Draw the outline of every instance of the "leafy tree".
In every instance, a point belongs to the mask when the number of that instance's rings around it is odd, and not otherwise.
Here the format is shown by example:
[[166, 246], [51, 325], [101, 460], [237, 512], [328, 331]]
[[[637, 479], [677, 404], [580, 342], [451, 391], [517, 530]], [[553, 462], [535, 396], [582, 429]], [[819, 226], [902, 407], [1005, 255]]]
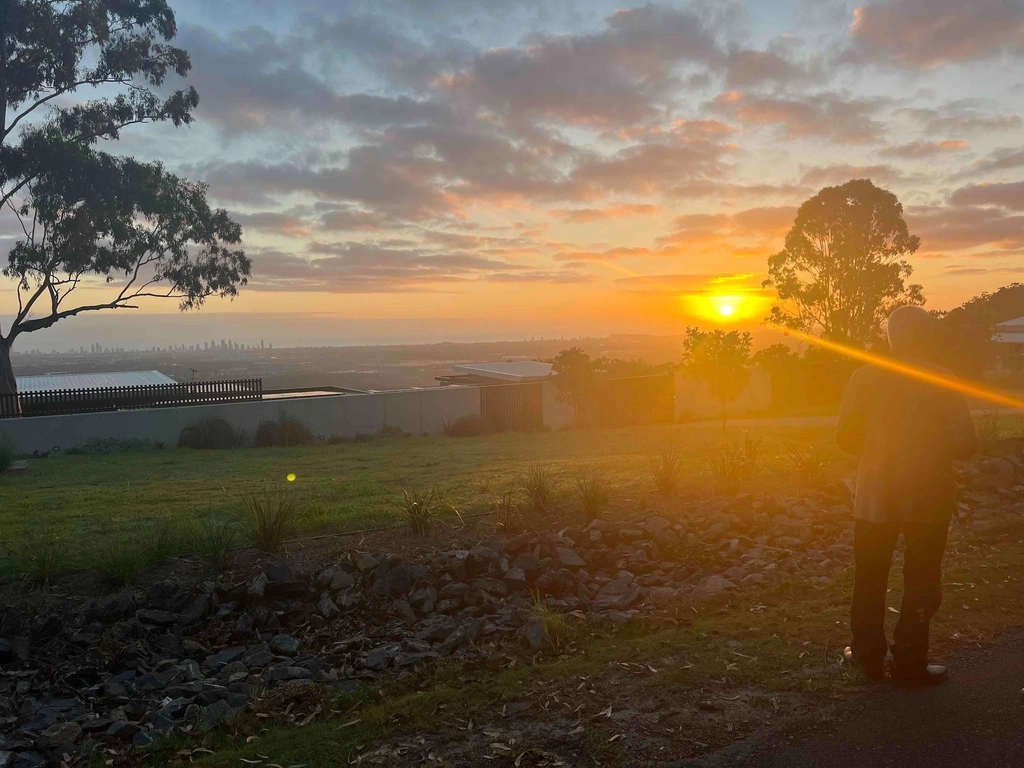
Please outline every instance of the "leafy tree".
[[1024, 283], [1012, 283], [993, 292], [984, 292], [952, 310], [932, 312], [937, 317], [938, 334], [940, 348], [937, 352], [937, 357], [958, 374], [976, 378], [986, 371], [994, 368], [998, 351], [993, 336], [997, 324], [1024, 316]]
[[694, 327], [688, 327], [683, 343], [682, 370], [692, 379], [705, 383], [710, 393], [721, 403], [723, 428], [727, 422], [728, 404], [737, 398], [749, 381], [750, 372], [752, 340], [749, 332], [715, 330], [706, 332]]
[[752, 364], [771, 372], [782, 370], [800, 363], [801, 358], [795, 351], [785, 344], [781, 343], [775, 343], [758, 351], [752, 355], [751, 360]]
[[592, 391], [598, 376], [594, 361], [581, 347], [573, 347], [559, 352], [552, 361], [552, 371], [557, 392], [556, 399], [572, 406], [578, 411], [579, 406]]
[[769, 322], [865, 349], [880, 337], [883, 321], [897, 306], [924, 304], [921, 286], [906, 283], [913, 271], [906, 257], [918, 251], [920, 239], [910, 234], [903, 218], [903, 208], [896, 196], [861, 178], [836, 187], [827, 187], [801, 205], [782, 251], [769, 258], [766, 287], [775, 287], [780, 302], [772, 308]]
[[[43, 329], [84, 312], [135, 307], [141, 298], [176, 298], [182, 311], [199, 307], [209, 296], [233, 297], [250, 273], [250, 262], [241, 250], [230, 248], [241, 241], [241, 230], [223, 210], [210, 209], [204, 185], [180, 179], [157, 165], [114, 156], [97, 149], [97, 142], [117, 140], [124, 127], [166, 120], [178, 126], [190, 123], [199, 96], [187, 87], [161, 99], [155, 92], [170, 72], [184, 77], [192, 66], [186, 51], [167, 44], [176, 34], [175, 16], [165, 0], [0, 0], [0, 210], [17, 221], [22, 236], [10, 250], [2, 272], [15, 283], [18, 311], [5, 333], [0, 328], [0, 394], [17, 389], [10, 361], [11, 346], [20, 334]], [[90, 99], [80, 92], [95, 87], [102, 94], [120, 86], [121, 93]]]

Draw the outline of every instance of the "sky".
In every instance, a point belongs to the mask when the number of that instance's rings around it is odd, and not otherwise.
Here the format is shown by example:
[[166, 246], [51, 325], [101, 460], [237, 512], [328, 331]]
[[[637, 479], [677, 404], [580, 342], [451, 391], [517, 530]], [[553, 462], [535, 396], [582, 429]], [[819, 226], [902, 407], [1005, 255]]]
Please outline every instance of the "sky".
[[[203, 341], [222, 324], [250, 343], [288, 326], [288, 339], [355, 343], [644, 332], [679, 333], [690, 323], [760, 329], [772, 298], [761, 286], [768, 256], [778, 251], [799, 205], [823, 187], [863, 177], [899, 195], [910, 229], [923, 243], [911, 262], [931, 308], [950, 308], [981, 292], [1021, 279], [1024, 264], [1024, 3], [1016, 0], [878, 0], [712, 0], [634, 5], [594, 0], [172, 0], [180, 30], [175, 42], [189, 51], [201, 101], [192, 127], [152, 126], [127, 132], [107, 149], [165, 163], [169, 169], [209, 184], [210, 197], [242, 223], [254, 278], [234, 302], [211, 301], [198, 319], [172, 326], [173, 305], [146, 304], [136, 315], [96, 322], [70, 320], [21, 346], [75, 346], [97, 331], [116, 343], [151, 335], [154, 343]], [[10, 290], [0, 296], [0, 313], [11, 313]], [[723, 297], [730, 297], [731, 316], [718, 313]]]

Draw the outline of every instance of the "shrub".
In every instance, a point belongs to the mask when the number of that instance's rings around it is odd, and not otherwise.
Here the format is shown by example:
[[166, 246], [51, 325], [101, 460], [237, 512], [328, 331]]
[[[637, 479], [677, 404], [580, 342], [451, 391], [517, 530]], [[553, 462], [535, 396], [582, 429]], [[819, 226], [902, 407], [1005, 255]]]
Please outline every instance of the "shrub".
[[51, 530], [35, 531], [25, 538], [15, 556], [19, 563], [20, 569], [28, 578], [39, 584], [46, 584], [65, 571], [69, 564], [69, 545], [66, 537]]
[[545, 638], [554, 651], [558, 650], [566, 634], [566, 619], [564, 615], [549, 607], [542, 601], [539, 591], [534, 591], [533, 618], [543, 629]]
[[534, 463], [519, 477], [519, 484], [525, 492], [535, 512], [539, 513], [548, 511], [553, 507], [556, 490], [556, 480], [554, 475], [547, 465], [540, 463]]
[[384, 423], [373, 437], [378, 440], [384, 439], [407, 438], [411, 436], [409, 433], [405, 432], [400, 428], [396, 426], [390, 426]]
[[254, 447], [289, 447], [309, 445], [316, 441], [314, 436], [300, 421], [293, 419], [283, 419], [280, 423], [270, 420], [261, 421], [254, 436]]
[[442, 422], [444, 435], [448, 437], [475, 437], [491, 435], [495, 432], [494, 427], [487, 420], [475, 415], [468, 415], [453, 421], [449, 419]]
[[222, 571], [226, 566], [231, 552], [234, 548], [237, 538], [237, 532], [230, 520], [216, 520], [207, 514], [199, 518], [197, 526], [193, 534], [194, 545], [197, 551], [207, 558], [216, 572]]
[[276, 485], [264, 486], [261, 490], [242, 493], [241, 498], [246, 510], [246, 516], [248, 531], [255, 546], [261, 551], [272, 554], [278, 552], [285, 540], [294, 532], [297, 517], [302, 505], [297, 493]]
[[586, 471], [577, 471], [574, 476], [574, 492], [582, 510], [589, 520], [595, 520], [605, 509], [611, 496], [608, 485], [604, 478], [595, 469]]
[[681, 479], [683, 468], [683, 457], [681, 453], [665, 445], [657, 455], [649, 456], [650, 469], [655, 488], [662, 494], [669, 495], [675, 492]]
[[413, 490], [403, 489], [403, 496], [401, 510], [403, 517], [415, 535], [424, 537], [431, 534], [441, 520], [442, 512], [449, 511], [459, 516], [458, 511], [452, 506], [444, 501], [440, 492], [436, 487], [428, 491]]
[[818, 441], [805, 446], [789, 444], [785, 445], [784, 449], [795, 472], [807, 483], [811, 485], [818, 485], [823, 481], [829, 468], [835, 463], [836, 457], [832, 447], [823, 441]]
[[108, 455], [129, 452], [153, 450], [159, 450], [163, 448], [162, 444], [145, 439], [133, 438], [92, 438], [82, 445], [73, 447], [67, 451], [67, 455], [87, 455], [91, 454]]
[[220, 418], [209, 418], [185, 427], [179, 435], [178, 448], [208, 449], [206, 450], [239, 448], [245, 439], [245, 433], [232, 427], [228, 422]]
[[495, 526], [507, 533], [515, 533], [521, 531], [524, 526], [524, 521], [518, 506], [514, 502], [513, 491], [507, 488], [493, 504], [493, 517]]
[[152, 521], [140, 522], [140, 529], [139, 542], [149, 563], [156, 563], [166, 561], [176, 554], [182, 545], [180, 528], [173, 518], [165, 517]]
[[984, 414], [977, 425], [977, 432], [979, 440], [979, 448], [982, 453], [986, 453], [990, 452], [997, 442], [1004, 437], [1005, 429], [998, 412], [990, 411]]
[[120, 540], [107, 537], [95, 549], [93, 563], [103, 576], [105, 582], [113, 586], [118, 587], [129, 585], [135, 582], [138, 576], [148, 564], [146, 555], [140, 541], [132, 537]]
[[16, 458], [16, 450], [12, 439], [7, 436], [0, 436], [0, 474], [6, 472], [13, 464]]
[[753, 442], [747, 433], [742, 444], [725, 443], [718, 448], [709, 459], [710, 469], [717, 488], [724, 493], [730, 493], [743, 481], [753, 476], [757, 468], [758, 455], [760, 440]]

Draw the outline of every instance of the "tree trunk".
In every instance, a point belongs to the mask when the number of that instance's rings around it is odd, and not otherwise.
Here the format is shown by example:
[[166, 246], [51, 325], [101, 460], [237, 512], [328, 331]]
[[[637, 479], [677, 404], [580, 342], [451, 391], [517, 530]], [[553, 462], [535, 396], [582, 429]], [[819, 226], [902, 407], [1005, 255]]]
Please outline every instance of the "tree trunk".
[[10, 353], [11, 349], [10, 341], [0, 338], [0, 416], [11, 416], [20, 414], [20, 405], [16, 398], [9, 398], [4, 395], [17, 395], [17, 385], [12, 366]]

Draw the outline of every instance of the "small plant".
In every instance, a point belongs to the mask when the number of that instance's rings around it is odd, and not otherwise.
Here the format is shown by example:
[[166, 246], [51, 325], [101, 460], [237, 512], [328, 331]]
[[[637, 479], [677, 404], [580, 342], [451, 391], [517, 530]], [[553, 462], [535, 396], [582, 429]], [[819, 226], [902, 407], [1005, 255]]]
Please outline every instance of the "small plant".
[[280, 423], [270, 420], [261, 421], [254, 435], [254, 447], [289, 447], [309, 445], [315, 442], [315, 437], [306, 426], [296, 419], [282, 419]]
[[226, 567], [230, 554], [234, 548], [238, 537], [237, 531], [229, 520], [217, 520], [208, 515], [204, 515], [199, 518], [193, 537], [196, 550], [207, 558], [216, 572], [220, 572]]
[[249, 535], [258, 550], [268, 553], [276, 553], [294, 530], [297, 517], [302, 505], [299, 497], [296, 493], [278, 485], [264, 485], [262, 489], [242, 493], [241, 499], [245, 508]]
[[434, 530], [441, 519], [442, 512], [450, 511], [461, 517], [454, 507], [444, 502], [438, 489], [435, 487], [425, 492], [418, 489], [411, 490], [403, 489], [403, 495], [401, 511], [405, 520], [415, 535], [423, 537], [429, 536]]
[[998, 412], [993, 411], [985, 412], [977, 425], [977, 431], [981, 453], [988, 453], [1000, 439], [1004, 437], [1005, 431], [1003, 423], [1000, 418]]
[[553, 508], [557, 485], [554, 473], [544, 464], [539, 462], [531, 465], [519, 478], [520, 487], [525, 491], [535, 513], [541, 513], [549, 511]]
[[749, 434], [745, 434], [744, 442], [740, 444], [726, 443], [720, 446], [712, 455], [709, 460], [710, 468], [716, 486], [722, 493], [730, 493], [742, 482], [753, 476], [756, 473], [760, 440], [752, 441]]
[[140, 530], [140, 541], [147, 560], [151, 563], [158, 563], [168, 560], [178, 552], [181, 544], [181, 533], [179, 527], [171, 517], [165, 517], [157, 520], [145, 522], [139, 520]]
[[577, 471], [574, 476], [574, 493], [582, 511], [590, 521], [597, 519], [605, 509], [610, 497], [609, 487], [603, 476], [595, 470]]
[[407, 438], [412, 436], [396, 426], [390, 426], [384, 423], [378, 430], [373, 437], [378, 440], [401, 438]]
[[442, 425], [444, 435], [448, 437], [471, 437], [488, 436], [495, 432], [494, 428], [487, 420], [475, 415], [468, 415], [455, 420], [443, 420]]
[[66, 570], [68, 566], [69, 545], [66, 537], [51, 530], [36, 531], [24, 539], [16, 555], [21, 571], [30, 579], [38, 584], [46, 585]]
[[148, 564], [146, 554], [136, 537], [130, 537], [126, 540], [121, 540], [106, 538], [95, 548], [94, 562], [96, 567], [104, 577], [104, 581], [115, 587], [127, 586], [134, 583], [139, 575]]
[[789, 444], [785, 445], [784, 449], [794, 470], [804, 482], [812, 486], [820, 484], [826, 476], [828, 471], [835, 462], [836, 458], [831, 446], [823, 441], [817, 441], [805, 446]]
[[245, 439], [245, 433], [232, 427], [226, 420], [218, 418], [209, 418], [185, 427], [179, 435], [178, 448], [207, 449], [205, 450], [239, 448]]
[[566, 625], [566, 619], [564, 615], [545, 605], [541, 598], [539, 591], [534, 591], [534, 600], [533, 611], [534, 619], [543, 628], [545, 638], [551, 646], [553, 650], [557, 651], [561, 645], [565, 635]]
[[683, 470], [683, 457], [681, 453], [668, 446], [664, 446], [657, 454], [649, 457], [650, 470], [655, 487], [660, 494], [671, 495], [678, 489]]
[[519, 508], [515, 503], [512, 489], [506, 489], [502, 494], [493, 504], [493, 518], [496, 527], [507, 533], [515, 533], [521, 531], [524, 526], [524, 520]]
[[0, 474], [8, 471], [13, 464], [16, 458], [16, 451], [14, 443], [12, 439], [5, 435], [0, 437]]
[[109, 455], [121, 453], [162, 449], [162, 444], [153, 442], [147, 439], [131, 438], [91, 438], [82, 445], [72, 447], [67, 451], [67, 455], [88, 455], [92, 454]]

